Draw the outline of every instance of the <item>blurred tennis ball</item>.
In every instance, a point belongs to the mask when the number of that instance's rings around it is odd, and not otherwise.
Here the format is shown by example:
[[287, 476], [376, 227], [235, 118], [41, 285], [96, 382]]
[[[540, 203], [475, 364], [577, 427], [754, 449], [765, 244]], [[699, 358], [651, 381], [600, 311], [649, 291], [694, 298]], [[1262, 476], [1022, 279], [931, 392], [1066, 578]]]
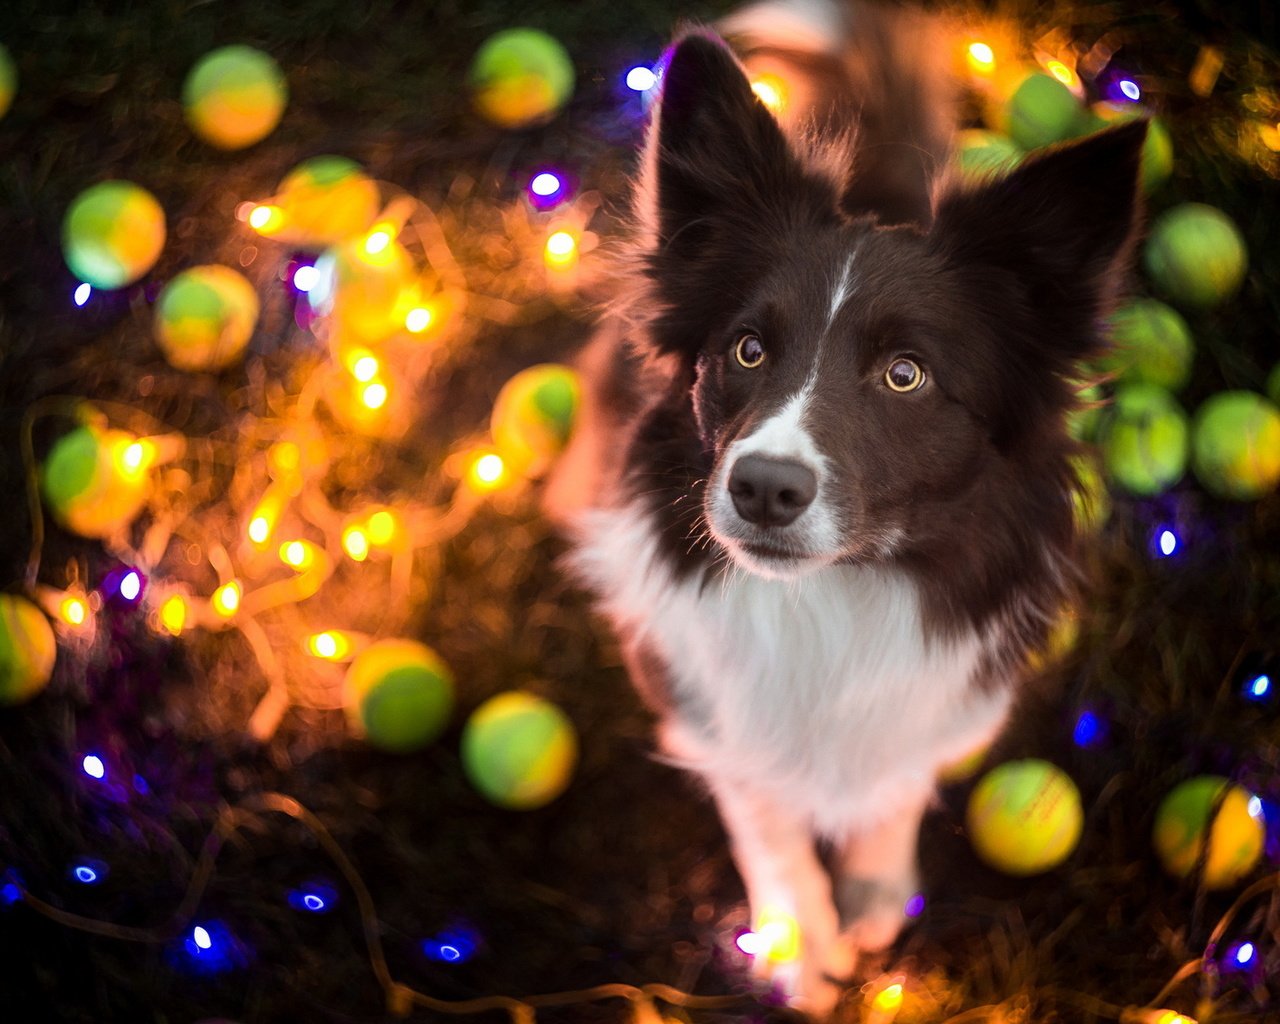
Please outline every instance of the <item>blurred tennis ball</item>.
[[372, 225], [379, 212], [380, 198], [377, 185], [354, 160], [334, 155], [322, 155], [305, 160], [292, 169], [279, 184], [274, 202], [281, 210], [280, 227], [262, 232], [283, 241], [317, 248], [337, 244], [362, 234]]
[[1280, 408], [1266, 397], [1250, 391], [1227, 391], [1211, 396], [1196, 411], [1192, 428], [1192, 468], [1197, 478], [1210, 492], [1219, 497], [1240, 500], [1256, 499], [1275, 490], [1280, 480]]
[[473, 785], [491, 802], [512, 809], [533, 809], [544, 805], [557, 797], [567, 787], [577, 760], [578, 742], [572, 723], [556, 705], [523, 691], [508, 691], [490, 698], [474, 711], [464, 728], [461, 751], [464, 768]]
[[1148, 134], [1142, 150], [1140, 169], [1140, 182], [1145, 193], [1150, 194], [1160, 187], [1171, 175], [1173, 167], [1173, 150], [1172, 141], [1167, 129], [1159, 118], [1150, 115], [1149, 111], [1132, 103], [1104, 102], [1095, 103], [1089, 110], [1100, 128], [1143, 117], [1148, 120]]
[[344, 683], [344, 703], [348, 719], [370, 744], [386, 751], [402, 753], [420, 749], [438, 737], [447, 723], [453, 707], [454, 689], [452, 673], [435, 652], [420, 642], [403, 639], [388, 639], [374, 643], [357, 655], [348, 668]]
[[0, 594], [0, 705], [11, 705], [26, 701], [41, 691], [49, 682], [56, 658], [56, 639], [48, 620], [40, 609], [26, 598], [9, 594]]
[[573, 65], [563, 46], [551, 36], [536, 29], [514, 28], [497, 33], [487, 40], [473, 58], [468, 77], [476, 109], [490, 122], [506, 128], [520, 128], [545, 122], [557, 113], [570, 97], [574, 86], [575, 75]]
[[1127, 491], [1138, 496], [1148, 496], [1160, 493], [1178, 481], [1185, 472], [1188, 454], [1188, 425], [1186, 415], [1174, 397], [1165, 389], [1149, 384], [1128, 384], [1117, 389], [1112, 406], [1100, 432], [1104, 465], [1110, 478]]
[[197, 136], [215, 147], [230, 150], [241, 149], [259, 141], [276, 128], [286, 107], [288, 91], [285, 77], [276, 61], [266, 53], [246, 45], [229, 45], [208, 53], [195, 64], [184, 81], [182, 97], [187, 122]]
[[62, 246], [65, 263], [79, 279], [101, 289], [114, 289], [138, 280], [153, 267], [164, 246], [166, 235], [164, 211], [152, 194], [134, 183], [120, 180], [110, 180], [88, 187], [74, 199], [65, 216], [62, 227]]
[[566, 365], [548, 363], [535, 365], [519, 372], [504, 384], [495, 401], [491, 417], [491, 436], [503, 459], [518, 471], [530, 476], [536, 476], [545, 471], [556, 456], [563, 450], [569, 439], [580, 397], [581, 385], [576, 371]]
[[41, 474], [41, 486], [45, 501], [57, 521], [66, 528], [82, 536], [97, 538], [108, 536], [131, 522], [144, 507], [150, 492], [149, 461], [142, 446], [134, 436], [124, 431], [81, 425], [56, 440], [44, 462]]
[[1143, 252], [1144, 264], [1148, 274], [1159, 290], [1176, 303], [1194, 308], [1207, 308], [1219, 305], [1237, 291], [1245, 276], [1248, 258], [1243, 237], [1234, 222], [1219, 209], [1200, 203], [1185, 203], [1163, 213], [1152, 226]]
[[957, 135], [954, 159], [962, 177], [967, 180], [979, 180], [1005, 173], [1019, 164], [1025, 153], [1009, 138], [998, 133], [980, 129], [965, 129]]
[[1207, 889], [1222, 889], [1230, 886], [1250, 871], [1257, 863], [1263, 850], [1265, 831], [1260, 804], [1251, 793], [1221, 776], [1205, 775], [1184, 781], [1167, 794], [1157, 810], [1153, 831], [1153, 845], [1166, 871], [1178, 878], [1189, 877], [1203, 855], [1203, 883]]
[[1085, 125], [1084, 112], [1080, 103], [1068, 87], [1053, 77], [1033, 71], [1016, 88], [1005, 104], [1001, 120], [1007, 134], [1022, 150], [1031, 150], [1076, 137]]
[[984, 861], [1007, 874], [1025, 876], [1050, 870], [1065, 860], [1077, 845], [1083, 827], [1083, 814], [1080, 794], [1073, 781], [1062, 770], [1043, 760], [1028, 759], [1003, 763], [986, 774], [972, 792], [967, 809], [967, 826], [974, 849]]
[[3, 118], [10, 108], [12, 101], [17, 89], [17, 71], [9, 52], [4, 45], [0, 43], [0, 118]]
[[252, 334], [259, 314], [259, 301], [252, 284], [240, 273], [222, 265], [203, 265], [183, 271], [167, 284], [158, 297], [154, 317], [155, 337], [166, 359], [175, 368], [191, 371], [215, 371], [229, 366], [240, 357]]
[[1183, 388], [1190, 379], [1194, 350], [1194, 344], [1190, 329], [1181, 315], [1171, 307], [1155, 299], [1140, 298], [1127, 301], [1113, 313], [1110, 319], [1113, 348], [1100, 363], [1100, 369], [1116, 375], [1119, 381], [1150, 383], [1174, 392]]

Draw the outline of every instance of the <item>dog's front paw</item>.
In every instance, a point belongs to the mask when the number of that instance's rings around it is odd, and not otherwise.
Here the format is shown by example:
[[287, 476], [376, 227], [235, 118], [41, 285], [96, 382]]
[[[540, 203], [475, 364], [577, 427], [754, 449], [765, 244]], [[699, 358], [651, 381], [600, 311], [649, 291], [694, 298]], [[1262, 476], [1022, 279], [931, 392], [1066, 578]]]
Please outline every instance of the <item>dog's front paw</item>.
[[857, 952], [880, 950], [889, 946], [896, 940], [907, 920], [906, 904], [918, 891], [918, 884], [914, 876], [891, 883], [869, 879], [846, 876], [836, 879], [834, 895], [840, 921], [841, 946], [847, 946], [852, 949], [855, 961]]

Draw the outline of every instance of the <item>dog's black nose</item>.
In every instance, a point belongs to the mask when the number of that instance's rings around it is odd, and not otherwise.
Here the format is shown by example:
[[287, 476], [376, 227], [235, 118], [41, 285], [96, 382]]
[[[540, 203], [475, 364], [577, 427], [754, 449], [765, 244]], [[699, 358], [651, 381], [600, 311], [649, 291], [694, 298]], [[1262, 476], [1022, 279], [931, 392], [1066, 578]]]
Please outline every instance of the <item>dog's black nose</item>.
[[815, 473], [802, 463], [747, 454], [736, 460], [729, 477], [728, 488], [735, 507], [745, 521], [762, 526], [784, 526], [795, 520], [813, 500], [817, 493], [818, 483]]

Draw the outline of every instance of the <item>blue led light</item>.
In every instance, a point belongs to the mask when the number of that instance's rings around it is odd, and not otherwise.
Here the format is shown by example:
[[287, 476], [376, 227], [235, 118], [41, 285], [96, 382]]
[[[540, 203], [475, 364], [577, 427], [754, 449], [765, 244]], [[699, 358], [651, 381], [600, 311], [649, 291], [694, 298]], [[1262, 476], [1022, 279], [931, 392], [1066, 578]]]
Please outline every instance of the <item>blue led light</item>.
[[1181, 546], [1177, 534], [1171, 529], [1165, 528], [1159, 531], [1157, 538], [1157, 548], [1161, 557], [1169, 557], [1176, 553]]
[[93, 885], [101, 881], [105, 873], [97, 866], [86, 863], [74, 865], [71, 872], [73, 879], [84, 885]]
[[1128, 99], [1135, 102], [1141, 98], [1141, 90], [1137, 83], [1129, 79], [1123, 79], [1118, 82], [1118, 87], [1121, 93]]
[[7, 906], [11, 905], [22, 899], [22, 891], [16, 883], [11, 881], [5, 883], [0, 889], [0, 904]]
[[249, 958], [246, 948], [220, 921], [206, 921], [192, 926], [181, 942], [179, 960], [186, 968], [202, 974], [215, 974], [246, 964]]
[[926, 903], [923, 893], [914, 893], [906, 902], [904, 906], [904, 913], [907, 918], [916, 918], [924, 911]]
[[84, 773], [92, 778], [100, 780], [104, 778], [106, 773], [105, 765], [102, 759], [96, 754], [89, 754], [84, 756], [82, 763], [82, 769]]
[[1271, 692], [1271, 681], [1268, 674], [1259, 674], [1247, 680], [1244, 686], [1244, 695], [1251, 700], [1259, 701], [1264, 700]]
[[478, 944], [478, 936], [468, 929], [459, 928], [448, 930], [423, 941], [422, 946], [423, 953], [430, 959], [442, 962], [453, 963], [466, 962], [474, 953]]
[[83, 282], [76, 287], [73, 296], [73, 301], [77, 307], [83, 307], [88, 301], [92, 293], [92, 287], [88, 282]]
[[1255, 946], [1250, 942], [1242, 942], [1236, 949], [1234, 953], [1235, 962], [1242, 967], [1250, 964], [1254, 959], [1256, 952]]
[[625, 82], [628, 88], [636, 92], [642, 93], [652, 89], [657, 82], [657, 76], [653, 70], [646, 66], [640, 65], [630, 68], [625, 77]]
[[1087, 748], [1093, 746], [1101, 742], [1106, 736], [1107, 728], [1105, 720], [1093, 710], [1086, 709], [1081, 711], [1076, 721], [1073, 731], [1073, 741], [1078, 747]]
[[338, 894], [332, 886], [320, 881], [310, 881], [289, 892], [286, 899], [293, 909], [314, 914], [328, 913], [336, 907], [338, 900]]

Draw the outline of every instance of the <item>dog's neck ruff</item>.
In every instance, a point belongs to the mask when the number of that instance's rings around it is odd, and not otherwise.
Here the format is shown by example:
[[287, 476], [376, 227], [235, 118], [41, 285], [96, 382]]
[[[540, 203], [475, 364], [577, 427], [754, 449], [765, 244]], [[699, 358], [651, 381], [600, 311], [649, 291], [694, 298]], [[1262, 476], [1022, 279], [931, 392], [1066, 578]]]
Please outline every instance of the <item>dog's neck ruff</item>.
[[769, 580], [731, 568], [707, 577], [679, 573], [658, 539], [652, 515], [640, 501], [623, 507], [590, 510], [578, 517], [574, 567], [595, 592], [626, 641], [643, 643], [666, 666], [672, 709], [663, 729], [664, 746], [675, 760], [707, 776], [767, 790], [808, 816], [819, 834], [840, 835], [853, 823], [863, 828], [892, 815], [899, 801], [931, 789], [937, 770], [988, 742], [1003, 722], [1009, 706], [1009, 688], [985, 689], [973, 685], [985, 651], [999, 638], [972, 633], [957, 639], [927, 638], [916, 584], [897, 570], [835, 564], [793, 581]]

